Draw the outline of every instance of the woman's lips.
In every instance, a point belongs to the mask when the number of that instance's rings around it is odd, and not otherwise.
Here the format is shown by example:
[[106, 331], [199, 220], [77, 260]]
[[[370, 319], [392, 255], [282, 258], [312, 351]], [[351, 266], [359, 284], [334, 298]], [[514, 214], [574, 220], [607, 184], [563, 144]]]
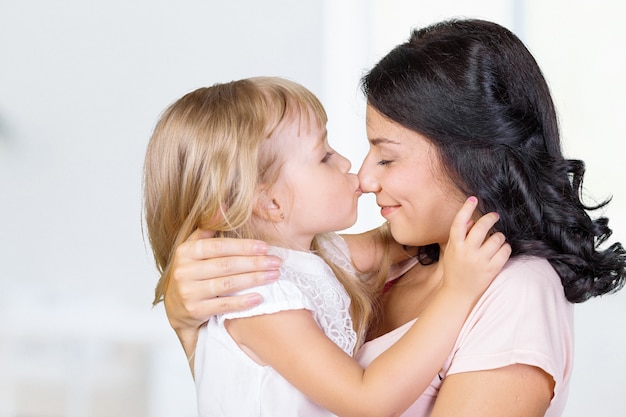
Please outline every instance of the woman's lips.
[[399, 208], [401, 206], [381, 206], [381, 215], [386, 218]]

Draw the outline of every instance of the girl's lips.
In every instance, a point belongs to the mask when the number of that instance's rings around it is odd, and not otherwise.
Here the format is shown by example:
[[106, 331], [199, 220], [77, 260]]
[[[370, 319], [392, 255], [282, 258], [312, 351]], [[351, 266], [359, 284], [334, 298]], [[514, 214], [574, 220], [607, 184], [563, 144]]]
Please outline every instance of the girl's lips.
[[381, 206], [381, 215], [386, 218], [392, 213], [397, 210], [400, 206]]

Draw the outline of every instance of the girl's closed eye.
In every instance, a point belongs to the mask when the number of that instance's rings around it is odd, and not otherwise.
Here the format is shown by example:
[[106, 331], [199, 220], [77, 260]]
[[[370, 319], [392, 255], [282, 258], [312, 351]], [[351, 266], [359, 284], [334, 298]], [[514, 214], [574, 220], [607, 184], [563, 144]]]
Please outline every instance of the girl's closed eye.
[[382, 159], [377, 162], [377, 165], [382, 166], [389, 165], [392, 161], [393, 160], [388, 160]]
[[322, 158], [321, 162], [323, 163], [327, 162], [330, 158], [335, 152], [333, 151], [328, 151], [330, 152], [326, 152], [325, 156]]

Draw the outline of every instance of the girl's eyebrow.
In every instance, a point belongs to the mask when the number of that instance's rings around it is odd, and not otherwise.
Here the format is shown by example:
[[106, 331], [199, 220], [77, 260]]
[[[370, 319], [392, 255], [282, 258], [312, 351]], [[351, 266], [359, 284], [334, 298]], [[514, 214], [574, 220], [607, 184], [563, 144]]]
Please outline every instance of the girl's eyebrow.
[[322, 135], [320, 135], [317, 145], [315, 146], [316, 148], [325, 144], [327, 140], [327, 137], [328, 133], [325, 129]]

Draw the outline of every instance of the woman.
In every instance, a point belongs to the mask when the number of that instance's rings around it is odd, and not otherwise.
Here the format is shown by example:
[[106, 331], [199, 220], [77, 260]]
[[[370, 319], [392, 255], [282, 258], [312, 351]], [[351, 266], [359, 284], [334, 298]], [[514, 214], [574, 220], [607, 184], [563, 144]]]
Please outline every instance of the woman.
[[[363, 85], [367, 100], [367, 127], [370, 150], [358, 175], [364, 192], [374, 192], [395, 241], [420, 248], [415, 264], [383, 294], [384, 317], [371, 332], [358, 357], [364, 366], [403, 334], [437, 292], [441, 281], [437, 269], [440, 248], [445, 244], [452, 214], [466, 195], [477, 195], [481, 214], [494, 210], [501, 215], [495, 230], [505, 233], [512, 248], [512, 259], [483, 296], [465, 323], [452, 354], [429, 388], [404, 415], [421, 416], [559, 416], [564, 408], [572, 365], [573, 303], [621, 289], [626, 275], [626, 253], [618, 242], [601, 251], [597, 247], [611, 235], [605, 218], [592, 220], [586, 212], [604, 206], [588, 207], [579, 200], [584, 169], [583, 162], [563, 158], [554, 106], [548, 88], [535, 60], [517, 37], [503, 27], [482, 20], [448, 21], [414, 32], [409, 41], [395, 48], [364, 77]], [[165, 303], [171, 321], [188, 353], [194, 349], [198, 326], [212, 314], [260, 301], [254, 297], [214, 298], [273, 277], [277, 259], [249, 255], [265, 252], [262, 243], [203, 239], [211, 233], [198, 231], [178, 250]]]
[[[488, 234], [499, 217], [492, 212], [470, 225], [478, 200], [471, 196], [452, 225], [448, 255], [441, 262], [445, 270], [445, 287], [402, 339], [364, 369], [353, 356], [364, 340], [373, 310], [373, 298], [380, 274], [370, 275], [367, 281], [357, 278], [347, 243], [334, 232], [351, 226], [356, 219], [358, 198], [361, 194], [358, 177], [350, 172], [350, 162], [331, 147], [326, 136], [326, 114], [319, 100], [303, 86], [279, 77], [255, 77], [199, 88], [183, 96], [166, 109], [155, 128], [147, 148], [144, 183], [145, 216], [149, 240], [163, 280], [157, 285], [156, 298], [161, 299], [173, 250], [199, 226], [220, 231], [222, 237], [262, 239], [272, 244], [272, 252], [282, 258], [279, 280], [260, 289], [265, 301], [255, 308], [212, 317], [200, 331], [193, 361], [199, 417], [302, 415], [307, 417], [399, 415], [419, 397], [442, 366], [469, 312], [510, 256], [510, 247], [501, 233]], [[383, 252], [373, 246], [367, 257], [371, 265], [358, 265], [361, 270], [373, 270], [381, 264]], [[401, 390], [387, 381], [406, 379]]]

